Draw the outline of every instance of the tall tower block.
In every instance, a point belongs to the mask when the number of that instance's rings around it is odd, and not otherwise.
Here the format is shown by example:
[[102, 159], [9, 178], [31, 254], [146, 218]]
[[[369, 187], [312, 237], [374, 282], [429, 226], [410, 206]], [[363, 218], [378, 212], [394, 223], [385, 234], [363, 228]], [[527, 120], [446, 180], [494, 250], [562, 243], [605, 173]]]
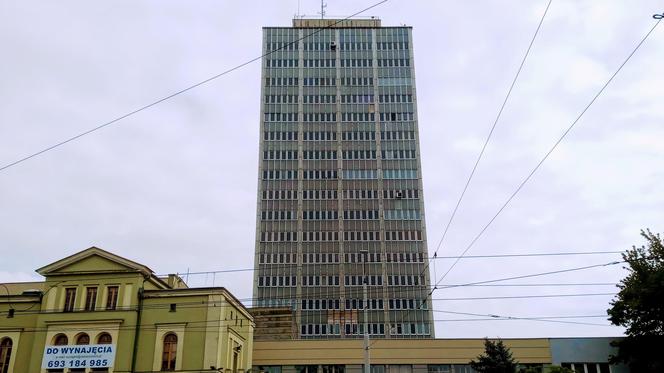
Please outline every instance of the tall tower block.
[[[346, 20], [324, 19], [294, 19], [292, 27], [267, 27], [263, 29], [263, 52], [268, 54], [262, 61], [260, 137], [255, 255], [254, 306], [288, 306], [294, 310], [300, 338], [351, 338], [363, 336], [365, 324], [372, 338], [433, 338], [434, 332], [430, 300], [427, 296], [430, 286], [422, 186], [412, 35], [411, 27], [382, 27], [379, 18]], [[364, 280], [367, 284], [366, 302], [363, 290]]]

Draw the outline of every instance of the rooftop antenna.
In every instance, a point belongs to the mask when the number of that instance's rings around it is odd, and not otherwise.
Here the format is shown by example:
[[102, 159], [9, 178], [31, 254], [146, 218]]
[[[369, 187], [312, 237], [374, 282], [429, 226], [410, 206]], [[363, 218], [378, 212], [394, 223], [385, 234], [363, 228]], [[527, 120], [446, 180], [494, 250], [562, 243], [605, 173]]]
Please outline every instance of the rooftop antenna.
[[327, 6], [327, 5], [324, 0], [321, 0], [321, 9], [320, 13], [321, 15], [321, 19], [324, 19], [325, 13], [325, 9]]

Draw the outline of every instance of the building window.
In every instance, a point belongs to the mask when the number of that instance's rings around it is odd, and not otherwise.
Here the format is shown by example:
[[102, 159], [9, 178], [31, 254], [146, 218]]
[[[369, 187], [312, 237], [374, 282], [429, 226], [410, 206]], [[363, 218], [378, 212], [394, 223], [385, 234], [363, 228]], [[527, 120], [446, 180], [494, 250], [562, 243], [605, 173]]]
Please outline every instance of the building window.
[[476, 371], [469, 366], [471, 365], [453, 365], [453, 371], [456, 373], [476, 373]]
[[[80, 333], [82, 334], [77, 335], [75, 339], [75, 344], [78, 345], [86, 345], [90, 344], [90, 339], [89, 335], [85, 333]], [[72, 368], [68, 371], [71, 373], [83, 373], [87, 370], [84, 368]]]
[[[112, 342], [112, 338], [110, 334], [105, 332], [100, 334], [97, 337], [97, 344], [111, 344]], [[92, 372], [98, 373], [97, 372], [101, 373], [102, 372], [109, 372], [108, 368], [94, 368], [93, 367]]]
[[59, 334], [55, 336], [53, 342], [54, 340], [53, 345], [59, 346], [68, 344], [68, 339], [66, 335], [62, 334]]
[[163, 347], [162, 360], [161, 371], [174, 371], [176, 362], [177, 340], [177, 335], [173, 333], [167, 333], [164, 338]]
[[65, 291], [65, 300], [63, 312], [70, 312], [74, 311], [75, 300], [76, 294], [76, 288], [66, 288]]
[[299, 373], [317, 373], [318, 369], [318, 366], [316, 365], [296, 365], [295, 368], [296, 372]]
[[[68, 339], [66, 335], [64, 334], [58, 334], [54, 337], [53, 341], [53, 345], [60, 346], [69, 344], [68, 343]], [[50, 369], [46, 372], [53, 373], [60, 372], [64, 372], [64, 369]]]
[[345, 373], [345, 365], [322, 365], [322, 372], [325, 373]]
[[89, 335], [85, 333], [80, 333], [76, 338], [76, 345], [86, 345], [90, 344], [90, 339]]
[[0, 341], [0, 373], [8, 373], [9, 369], [9, 364], [11, 359], [11, 355], [13, 342], [10, 338], [5, 338]]
[[448, 364], [444, 364], [442, 365], [428, 365], [427, 368], [427, 372], [432, 373], [451, 373], [452, 371], [452, 366]]
[[282, 371], [281, 366], [258, 366], [258, 371], [262, 373], [281, 373]]
[[578, 362], [574, 363], [562, 363], [561, 366], [572, 370], [575, 372], [586, 373], [608, 373], [610, 372], [608, 363], [581, 363]]
[[383, 365], [371, 365], [370, 368], [371, 373], [385, 373], [385, 366]]
[[108, 333], [101, 333], [97, 338], [97, 344], [111, 344], [112, 342], [112, 338], [110, 334]]
[[97, 294], [97, 287], [87, 287], [86, 289], [86, 293], [85, 310], [88, 311], [93, 311], [95, 310]]
[[115, 310], [117, 306], [117, 303], [119, 291], [119, 287], [117, 286], [110, 286], [107, 288], [108, 292], [106, 304], [106, 309], [109, 310]]

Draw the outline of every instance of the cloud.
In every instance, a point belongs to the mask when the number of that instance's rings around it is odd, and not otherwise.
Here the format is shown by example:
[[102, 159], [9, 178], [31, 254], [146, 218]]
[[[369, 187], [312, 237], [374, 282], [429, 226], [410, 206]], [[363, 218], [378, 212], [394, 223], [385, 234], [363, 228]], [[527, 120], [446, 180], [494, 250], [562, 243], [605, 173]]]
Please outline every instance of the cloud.
[[[253, 267], [259, 124], [260, 66], [254, 63], [86, 137], [0, 173], [0, 233], [3, 258], [0, 281], [33, 279], [32, 270], [94, 244], [152, 267], [158, 274]], [[7, 163], [260, 55], [261, 26], [289, 25], [298, 3], [165, 3], [155, 7], [152, 3], [67, 1], [36, 7], [28, 2], [5, 3], [0, 14], [0, 42], [4, 47], [0, 92], [4, 104], [0, 116], [0, 163]], [[620, 250], [639, 243], [638, 229], [648, 227], [661, 232], [664, 202], [657, 186], [663, 183], [659, 124], [661, 116], [663, 41], [661, 28], [656, 31], [559, 148], [468, 253], [472, 254]], [[546, 3], [428, 2], [392, 1], [370, 12], [381, 17], [384, 25], [413, 25], [428, 239], [432, 254]], [[459, 255], [652, 24], [649, 16], [662, 5], [654, 1], [632, 3], [554, 2], [502, 118], [439, 255]], [[437, 337], [615, 335], [622, 331], [614, 328], [525, 321], [437, 323]], [[608, 297], [552, 299], [451, 302], [436, 304], [440, 309], [522, 316], [562, 315], [605, 312]], [[456, 283], [612, 261], [618, 256], [607, 256], [461, 261], [444, 282]], [[614, 267], [544, 279], [540, 282], [616, 282], [625, 273]], [[239, 299], [252, 296], [252, 272], [215, 275], [215, 284], [229, 287]], [[559, 289], [478, 288], [441, 291], [437, 296], [548, 293]], [[350, 14], [362, 7], [355, 1], [340, 1], [328, 5], [329, 14]], [[212, 275], [189, 275], [191, 284], [212, 285]], [[319, 3], [302, 1], [302, 13], [316, 13]], [[450, 261], [437, 262], [432, 277], [440, 277]], [[563, 289], [572, 293], [598, 291], [581, 286]]]

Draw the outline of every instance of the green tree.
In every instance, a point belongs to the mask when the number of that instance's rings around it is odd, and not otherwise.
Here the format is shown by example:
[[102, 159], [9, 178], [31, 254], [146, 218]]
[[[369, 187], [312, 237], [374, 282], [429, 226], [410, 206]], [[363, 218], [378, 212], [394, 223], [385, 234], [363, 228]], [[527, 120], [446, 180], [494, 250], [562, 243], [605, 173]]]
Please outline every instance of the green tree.
[[627, 335], [625, 339], [611, 343], [619, 348], [618, 354], [610, 358], [610, 363], [627, 363], [632, 371], [643, 372], [664, 372], [664, 356], [661, 349], [664, 344], [664, 245], [659, 234], [653, 234], [649, 229], [640, 233], [647, 240], [646, 245], [639, 247], [634, 246], [621, 255], [627, 264], [628, 275], [618, 285], [620, 291], [612, 301], [611, 306], [607, 311], [612, 324], [625, 327]]
[[473, 360], [470, 362], [470, 366], [479, 373], [516, 373], [518, 363], [513, 359], [511, 351], [504, 345], [502, 339], [495, 342], [485, 339], [485, 350], [484, 354], [477, 357], [477, 361]]

